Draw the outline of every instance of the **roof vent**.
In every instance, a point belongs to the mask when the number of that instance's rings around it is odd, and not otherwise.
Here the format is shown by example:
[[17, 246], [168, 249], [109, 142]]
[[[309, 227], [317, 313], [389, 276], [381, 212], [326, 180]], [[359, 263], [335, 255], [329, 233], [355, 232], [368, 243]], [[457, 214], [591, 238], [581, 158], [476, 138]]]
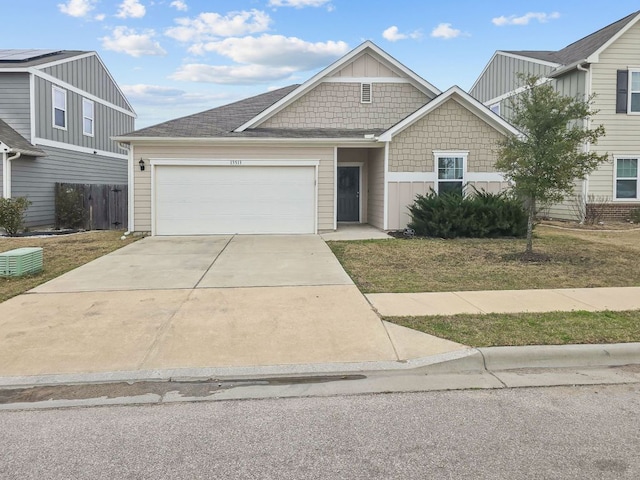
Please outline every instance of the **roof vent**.
[[371, 103], [372, 99], [372, 84], [370, 83], [361, 83], [361, 103]]

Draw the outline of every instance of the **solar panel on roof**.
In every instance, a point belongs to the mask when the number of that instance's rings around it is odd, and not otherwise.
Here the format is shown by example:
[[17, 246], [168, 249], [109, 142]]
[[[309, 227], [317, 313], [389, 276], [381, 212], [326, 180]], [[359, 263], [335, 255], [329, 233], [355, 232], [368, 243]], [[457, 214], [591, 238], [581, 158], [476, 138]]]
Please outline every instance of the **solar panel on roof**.
[[31, 60], [55, 53], [56, 53], [60, 50], [27, 49], [0, 49], [0, 61], [24, 61]]

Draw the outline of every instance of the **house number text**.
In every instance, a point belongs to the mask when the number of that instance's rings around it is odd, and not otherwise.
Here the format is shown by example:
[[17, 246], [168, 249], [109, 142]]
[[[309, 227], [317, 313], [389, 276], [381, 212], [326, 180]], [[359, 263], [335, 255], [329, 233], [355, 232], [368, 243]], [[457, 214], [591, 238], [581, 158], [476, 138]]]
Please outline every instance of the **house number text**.
[[230, 165], [236, 165], [234, 166], [242, 165], [242, 160], [230, 160]]

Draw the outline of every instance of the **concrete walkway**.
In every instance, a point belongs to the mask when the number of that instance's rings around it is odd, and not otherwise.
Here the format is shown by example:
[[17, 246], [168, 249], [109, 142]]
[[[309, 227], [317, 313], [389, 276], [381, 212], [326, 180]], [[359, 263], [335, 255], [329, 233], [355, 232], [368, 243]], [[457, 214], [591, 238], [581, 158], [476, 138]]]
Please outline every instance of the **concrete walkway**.
[[617, 310], [631, 310], [640, 309], [640, 287], [617, 287], [613, 288], [587, 288], [536, 290], [474, 291], [417, 293], [389, 293], [367, 294], [366, 297], [379, 314], [384, 317], [498, 313], [571, 311], [579, 310], [590, 311]]

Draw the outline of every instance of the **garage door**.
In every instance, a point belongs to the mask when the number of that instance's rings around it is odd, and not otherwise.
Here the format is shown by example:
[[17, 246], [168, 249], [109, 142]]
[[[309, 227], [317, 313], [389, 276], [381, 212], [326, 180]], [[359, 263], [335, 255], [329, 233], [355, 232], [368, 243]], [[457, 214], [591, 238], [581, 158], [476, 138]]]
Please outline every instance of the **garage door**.
[[298, 234], [315, 232], [315, 166], [189, 166], [157, 165], [155, 169], [155, 235], [236, 234]]

